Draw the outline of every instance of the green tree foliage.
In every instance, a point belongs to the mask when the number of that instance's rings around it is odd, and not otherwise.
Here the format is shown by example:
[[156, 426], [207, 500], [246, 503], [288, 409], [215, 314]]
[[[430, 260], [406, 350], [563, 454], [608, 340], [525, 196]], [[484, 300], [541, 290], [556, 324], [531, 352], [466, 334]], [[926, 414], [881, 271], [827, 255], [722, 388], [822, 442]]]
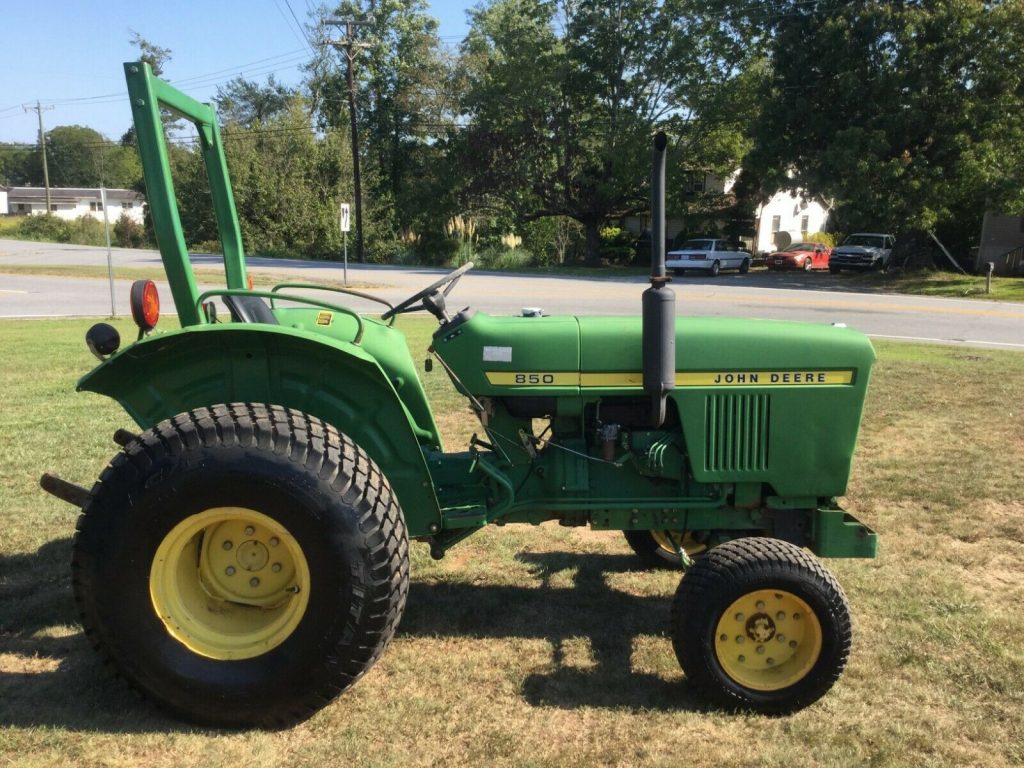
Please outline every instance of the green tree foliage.
[[865, 0], [859, 2], [779, 0], [751, 7], [749, 22], [765, 33], [773, 64], [764, 81], [763, 114], [754, 127], [756, 148], [751, 158], [767, 189], [790, 186], [838, 200], [838, 226], [846, 230], [900, 231], [934, 228], [963, 250], [977, 232], [985, 207], [1017, 212], [1023, 207], [1021, 146], [1024, 130], [1018, 117], [1024, 106], [1024, 81], [1018, 55], [1024, 48], [1024, 5], [1014, 1], [966, 0], [905, 1]]
[[[450, 108], [448, 90], [450, 79], [437, 35], [437, 21], [427, 14], [425, 0], [347, 0], [337, 5], [331, 18], [359, 20], [356, 37], [361, 47], [355, 49], [356, 109], [360, 134], [364, 203], [364, 220], [368, 237], [393, 237], [422, 225], [429, 218], [420, 207], [424, 204], [433, 211], [449, 195], [441, 188], [435, 172], [443, 169], [443, 149], [437, 142], [444, 139]], [[340, 52], [314, 68], [313, 86], [324, 125], [341, 130], [349, 131], [345, 53]], [[344, 27], [332, 27], [333, 38], [344, 38]], [[440, 231], [451, 210], [433, 226]]]
[[[93, 129], [77, 125], [56, 127], [47, 133], [47, 149], [51, 185], [59, 187], [99, 187], [130, 188], [141, 180], [141, 164], [136, 152], [111, 141]], [[36, 149], [32, 168], [34, 185], [42, 184], [41, 160]]]
[[472, 190], [479, 199], [507, 206], [523, 222], [547, 216], [568, 216], [585, 228], [587, 261], [596, 262], [600, 253], [600, 227], [606, 219], [647, 210], [651, 135], [656, 127], [667, 128], [684, 151], [673, 158], [690, 168], [738, 162], [742, 147], [735, 121], [721, 122], [718, 106], [737, 71], [741, 48], [720, 14], [719, 4], [686, 0], [620, 0], [610, 3], [593, 0], [495, 0], [474, 10], [472, 27], [464, 47], [463, 63], [470, 78], [464, 108], [469, 123], [461, 152]]
[[286, 111], [291, 100], [295, 95], [295, 91], [278, 82], [272, 73], [264, 84], [248, 80], [241, 76], [235, 78], [226, 84], [218, 86], [214, 100], [220, 120], [224, 123], [234, 123], [247, 128], [262, 123]]
[[[314, 133], [302, 99], [293, 98], [284, 111], [251, 128], [233, 124], [226, 125], [222, 133], [246, 252], [324, 258], [340, 258], [341, 240], [338, 224], [338, 203], [352, 198], [350, 148], [343, 132], [330, 130], [322, 137]], [[193, 243], [216, 241], [218, 237], [204, 166], [198, 151], [179, 149], [172, 157], [179, 207], [187, 241]]]
[[19, 144], [11, 143], [0, 143], [0, 185], [7, 186], [23, 186], [31, 183], [32, 175], [32, 149]]

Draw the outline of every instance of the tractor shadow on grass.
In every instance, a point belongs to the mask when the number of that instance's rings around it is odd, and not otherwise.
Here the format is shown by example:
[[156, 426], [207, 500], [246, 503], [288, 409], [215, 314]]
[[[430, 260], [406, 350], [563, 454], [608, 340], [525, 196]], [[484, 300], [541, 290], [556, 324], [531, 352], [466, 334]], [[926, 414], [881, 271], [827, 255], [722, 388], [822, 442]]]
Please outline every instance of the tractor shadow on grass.
[[[630, 555], [602, 555], [567, 552], [522, 553], [516, 558], [532, 567], [538, 586], [495, 586], [461, 581], [413, 582], [399, 634], [410, 636], [464, 636], [474, 638], [518, 638], [547, 640], [552, 646], [551, 671], [529, 674], [522, 686], [522, 696], [532, 705], [564, 708], [595, 707], [699, 711], [710, 709], [705, 702], [687, 686], [674, 659], [667, 677], [645, 671], [634, 671], [634, 639], [649, 635], [670, 650], [670, 596], [637, 596], [609, 586], [606, 574], [636, 571], [637, 559]], [[566, 664], [565, 643], [581, 638], [588, 639], [593, 662], [582, 667]], [[572, 572], [572, 586], [552, 585], [553, 578]]]
[[114, 733], [151, 733], [196, 732], [195, 728], [166, 716], [113, 675], [82, 633], [72, 594], [70, 568], [72, 541], [71, 537], [50, 541], [31, 554], [0, 555], [0, 726], [52, 726], [79, 731]]

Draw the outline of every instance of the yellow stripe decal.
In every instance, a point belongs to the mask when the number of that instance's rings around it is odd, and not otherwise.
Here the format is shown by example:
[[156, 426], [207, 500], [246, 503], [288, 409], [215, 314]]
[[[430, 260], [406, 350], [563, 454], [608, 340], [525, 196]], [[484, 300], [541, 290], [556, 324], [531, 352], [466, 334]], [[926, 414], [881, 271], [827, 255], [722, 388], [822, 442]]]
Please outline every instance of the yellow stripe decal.
[[[676, 373], [675, 384], [680, 387], [786, 386], [841, 385], [853, 384], [854, 370], [834, 370], [792, 369], [771, 371], [713, 371]], [[489, 383], [498, 386], [569, 387], [578, 386], [586, 388], [642, 388], [642, 372], [577, 373], [573, 372], [485, 372]]]

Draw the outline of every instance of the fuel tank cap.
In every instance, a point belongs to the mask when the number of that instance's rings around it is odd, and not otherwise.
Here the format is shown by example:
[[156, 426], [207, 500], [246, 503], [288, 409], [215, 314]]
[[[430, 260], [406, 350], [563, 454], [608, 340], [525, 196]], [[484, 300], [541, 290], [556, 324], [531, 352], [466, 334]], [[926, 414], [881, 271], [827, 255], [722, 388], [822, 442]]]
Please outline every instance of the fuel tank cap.
[[521, 316], [526, 317], [539, 317], [543, 316], [543, 312], [542, 308], [536, 307], [523, 307], [521, 310]]

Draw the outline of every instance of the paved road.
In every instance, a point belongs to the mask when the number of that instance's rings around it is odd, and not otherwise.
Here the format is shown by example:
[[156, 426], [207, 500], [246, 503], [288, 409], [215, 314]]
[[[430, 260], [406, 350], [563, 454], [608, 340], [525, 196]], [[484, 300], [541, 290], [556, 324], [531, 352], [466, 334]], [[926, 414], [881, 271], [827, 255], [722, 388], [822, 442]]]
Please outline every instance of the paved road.
[[[1024, 304], [865, 293], [844, 290], [844, 275], [753, 272], [747, 275], [723, 274], [717, 278], [685, 277], [674, 280], [679, 315], [724, 316], [846, 324], [874, 337], [1024, 349]], [[645, 278], [597, 279], [470, 272], [449, 297], [455, 310], [467, 304], [494, 314], [518, 313], [522, 306], [540, 306], [547, 314], [626, 315], [638, 313]], [[5, 274], [0, 277], [0, 318], [110, 314], [110, 300], [107, 280]], [[355, 265], [349, 268], [349, 281], [374, 287], [362, 289], [396, 303], [444, 274], [444, 270]], [[105, 249], [0, 240], [0, 269], [7, 264], [62, 265], [106, 265]], [[300, 281], [341, 280], [341, 269], [336, 263], [289, 261], [252, 258], [248, 264], [253, 271], [278, 273]], [[157, 252], [113, 249], [115, 272], [122, 267], [161, 267]], [[128, 280], [116, 280], [115, 295], [119, 313], [127, 312]], [[220, 257], [196, 254], [192, 262], [198, 267], [220, 267]], [[376, 311], [374, 304], [354, 299], [349, 305], [361, 311]], [[160, 285], [166, 304], [170, 303], [169, 288]]]

